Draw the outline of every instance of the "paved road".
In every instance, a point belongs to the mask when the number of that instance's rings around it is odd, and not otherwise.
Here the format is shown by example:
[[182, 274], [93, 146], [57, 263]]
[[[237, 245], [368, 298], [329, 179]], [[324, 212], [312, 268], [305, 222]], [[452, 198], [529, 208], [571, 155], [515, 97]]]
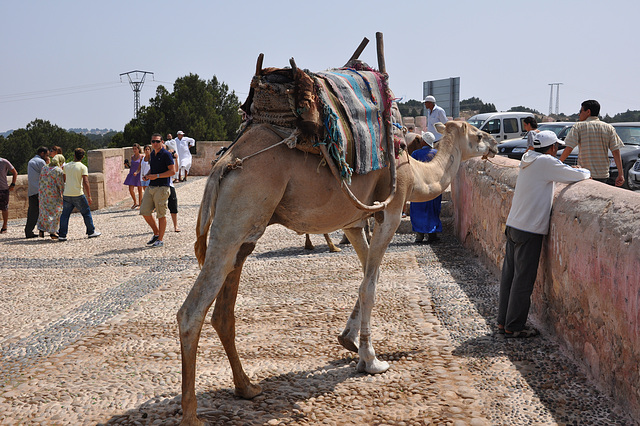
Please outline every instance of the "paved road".
[[[525, 424], [635, 424], [598, 390], [547, 336], [521, 341], [506, 340], [493, 332], [498, 281], [449, 234], [437, 245], [413, 245], [411, 235], [397, 234], [383, 262], [373, 321], [375, 346], [380, 358], [390, 361], [391, 370], [375, 377], [355, 372], [356, 356], [340, 347], [336, 340], [354, 303], [361, 275], [357, 257], [349, 245], [340, 254], [329, 253], [321, 236], [312, 237], [318, 248], [312, 252], [303, 250], [304, 237], [276, 225], [269, 228], [246, 263], [236, 310], [238, 347], [249, 377], [263, 387], [264, 393], [250, 402], [233, 397], [229, 365], [212, 327], [205, 323], [199, 348], [197, 389], [200, 415], [212, 424], [372, 424], [405, 425], [441, 424], [458, 425]], [[86, 240], [80, 215], [72, 216], [68, 242], [21, 238], [24, 220], [10, 221], [9, 233], [0, 236], [2, 275], [0, 298], [0, 424], [125, 424], [176, 425], [180, 420], [180, 353], [175, 315], [199, 272], [192, 248], [197, 210], [204, 185], [204, 178], [191, 179], [178, 187], [181, 233], [168, 232], [163, 249], [147, 249], [144, 244], [151, 237], [147, 226], [128, 202], [94, 213], [94, 220], [103, 237]]]

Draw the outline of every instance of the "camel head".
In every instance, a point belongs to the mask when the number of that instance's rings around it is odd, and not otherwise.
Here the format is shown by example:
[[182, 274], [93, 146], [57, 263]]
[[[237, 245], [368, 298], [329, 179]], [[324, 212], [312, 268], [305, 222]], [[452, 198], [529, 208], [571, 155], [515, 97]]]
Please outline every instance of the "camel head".
[[439, 123], [435, 124], [436, 130], [443, 135], [440, 144], [450, 141], [457, 145], [461, 152], [461, 162], [471, 158], [481, 156], [485, 159], [496, 155], [497, 151], [497, 141], [487, 133], [479, 130], [475, 127], [463, 121], [449, 121], [445, 124]]

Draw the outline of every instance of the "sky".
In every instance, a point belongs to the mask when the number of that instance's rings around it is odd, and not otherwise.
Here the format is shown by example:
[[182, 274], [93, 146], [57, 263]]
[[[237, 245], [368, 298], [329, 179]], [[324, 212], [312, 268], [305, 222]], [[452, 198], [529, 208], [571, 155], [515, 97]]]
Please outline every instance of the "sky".
[[140, 93], [140, 104], [147, 105], [159, 84], [172, 91], [175, 80], [191, 73], [209, 81], [214, 75], [244, 102], [259, 54], [265, 53], [264, 66], [287, 67], [292, 56], [298, 67], [316, 72], [343, 65], [366, 36], [370, 41], [360, 59], [377, 67], [375, 33], [383, 32], [386, 66], [396, 98], [422, 100], [422, 82], [460, 76], [460, 100], [475, 97], [495, 105], [500, 112], [521, 104], [547, 114], [549, 110], [550, 83], [561, 83], [559, 111], [568, 114], [577, 113], [583, 100], [596, 98], [602, 106], [601, 115], [640, 109], [640, 56], [632, 45], [637, 39], [637, 20], [640, 15], [640, 2], [613, 0], [604, 3], [572, 0], [550, 1], [489, 0], [339, 1], [231, 0], [188, 1], [140, 0], [78, 1], [0, 0], [0, 59], [0, 132], [24, 127], [38, 117], [64, 128], [106, 128], [120, 131], [134, 116], [134, 93], [126, 78], [119, 75], [136, 69], [155, 73], [148, 75]]

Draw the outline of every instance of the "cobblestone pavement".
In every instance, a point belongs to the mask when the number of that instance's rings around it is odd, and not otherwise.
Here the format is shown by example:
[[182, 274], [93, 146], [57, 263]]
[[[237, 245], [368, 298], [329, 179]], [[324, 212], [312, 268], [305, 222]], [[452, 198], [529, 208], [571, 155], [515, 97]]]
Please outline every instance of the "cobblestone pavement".
[[[250, 401], [234, 398], [229, 364], [213, 328], [206, 322], [200, 341], [197, 384], [199, 415], [212, 424], [313, 424], [462, 425], [521, 424], [635, 424], [600, 392], [547, 336], [513, 342], [493, 333], [498, 281], [448, 233], [435, 245], [413, 245], [411, 235], [396, 234], [383, 263], [373, 318], [373, 339], [379, 357], [392, 363], [389, 372], [374, 376], [356, 373], [356, 356], [337, 345], [336, 335], [340, 333], [355, 301], [361, 274], [356, 254], [349, 245], [340, 253], [329, 253], [322, 237], [313, 235], [316, 251], [303, 250], [304, 237], [276, 225], [269, 228], [246, 263], [237, 304], [237, 344], [248, 375], [263, 387], [264, 393]], [[0, 425], [28, 424], [69, 425], [83, 424], [174, 425], [181, 421], [180, 396], [181, 368], [175, 315], [199, 272], [193, 252], [195, 222], [205, 179], [193, 178], [178, 186], [180, 234], [168, 229], [164, 248], [145, 248], [151, 232], [128, 201], [92, 214], [101, 238], [86, 239], [80, 214], [72, 215], [68, 242], [22, 238], [25, 220], [10, 221], [8, 234], [1, 235], [0, 350]], [[331, 235], [336, 242], [342, 236], [337, 232]]]

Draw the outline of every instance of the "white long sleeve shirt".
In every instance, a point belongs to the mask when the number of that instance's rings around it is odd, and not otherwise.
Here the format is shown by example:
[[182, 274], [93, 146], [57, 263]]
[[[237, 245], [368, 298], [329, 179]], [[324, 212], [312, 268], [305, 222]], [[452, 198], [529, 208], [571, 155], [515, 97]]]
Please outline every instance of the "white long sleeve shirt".
[[431, 132], [435, 137], [435, 141], [439, 141], [441, 139], [442, 135], [435, 130], [435, 124], [439, 122], [444, 124], [448, 121], [444, 109], [436, 105], [431, 112], [427, 107], [426, 111], [427, 117], [427, 131]]
[[555, 182], [571, 183], [590, 178], [590, 170], [579, 168], [573, 168], [561, 162], [553, 156], [532, 151], [528, 151], [522, 158], [511, 208], [507, 220], [506, 225], [516, 229], [542, 235], [547, 235], [555, 187]]

